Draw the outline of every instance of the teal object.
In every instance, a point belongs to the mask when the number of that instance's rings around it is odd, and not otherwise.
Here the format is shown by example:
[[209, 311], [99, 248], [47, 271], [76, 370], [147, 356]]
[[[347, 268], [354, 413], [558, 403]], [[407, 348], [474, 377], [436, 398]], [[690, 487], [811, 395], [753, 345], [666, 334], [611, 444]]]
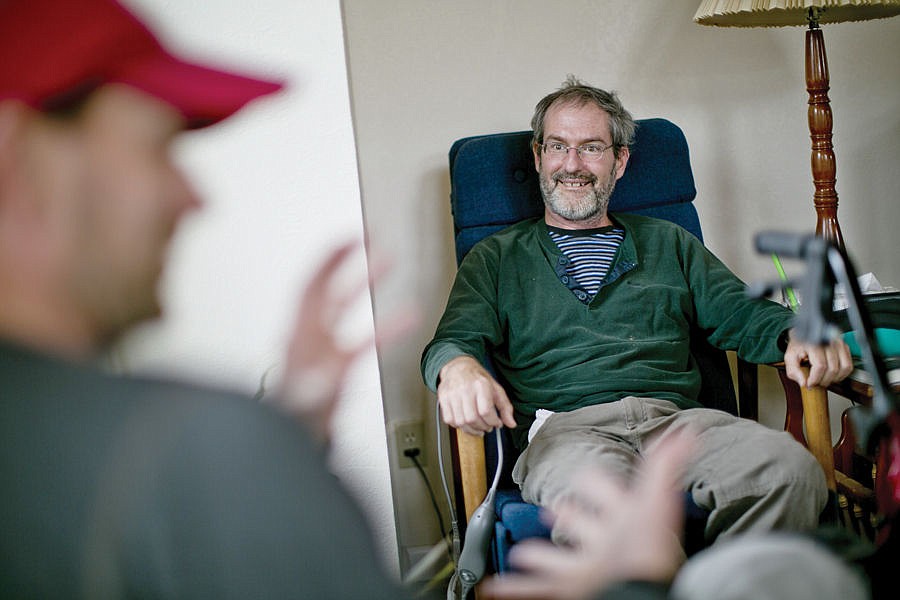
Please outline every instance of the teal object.
[[[875, 328], [874, 332], [878, 348], [883, 356], [900, 356], [900, 330], [888, 328]], [[856, 357], [860, 357], [861, 353], [858, 343], [856, 341], [854, 332], [850, 331], [843, 334], [844, 341], [849, 347], [852, 356]]]

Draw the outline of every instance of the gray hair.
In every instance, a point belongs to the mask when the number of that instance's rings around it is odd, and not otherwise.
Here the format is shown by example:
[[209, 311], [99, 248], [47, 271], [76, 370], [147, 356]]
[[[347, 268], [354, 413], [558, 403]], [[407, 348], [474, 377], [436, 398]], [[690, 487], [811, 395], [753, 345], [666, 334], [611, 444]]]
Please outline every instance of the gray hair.
[[580, 106], [592, 102], [608, 115], [614, 153], [617, 157], [621, 148], [630, 146], [633, 142], [636, 125], [632, 116], [624, 107], [615, 92], [607, 91], [585, 84], [572, 75], [569, 75], [563, 85], [557, 90], [547, 95], [537, 103], [531, 123], [533, 131], [533, 143], [538, 144], [543, 143], [544, 125], [545, 116], [550, 107], [557, 103], [569, 103]]

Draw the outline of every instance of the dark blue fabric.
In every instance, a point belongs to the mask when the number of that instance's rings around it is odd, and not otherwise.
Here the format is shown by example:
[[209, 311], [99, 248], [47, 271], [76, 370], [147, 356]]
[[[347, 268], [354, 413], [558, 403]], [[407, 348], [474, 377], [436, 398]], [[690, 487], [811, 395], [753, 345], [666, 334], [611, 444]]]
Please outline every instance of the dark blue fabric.
[[[456, 141], [450, 149], [451, 202], [456, 238], [457, 257], [460, 261], [474, 243], [491, 233], [522, 220], [543, 214], [543, 206], [531, 145], [532, 131], [522, 131], [468, 137]], [[633, 212], [666, 219], [678, 223], [702, 240], [698, 216], [692, 202], [696, 196], [687, 142], [680, 128], [668, 120], [655, 118], [637, 121], [637, 130], [628, 165], [610, 200], [610, 211]]]
[[[541, 519], [541, 509], [537, 506], [523, 501], [519, 489], [499, 489], [495, 501], [495, 508], [497, 520], [495, 524], [495, 535], [492, 546], [493, 565], [498, 572], [509, 571], [508, 555], [510, 550], [515, 543], [532, 538], [550, 539], [550, 526]], [[690, 556], [705, 546], [705, 526], [709, 513], [695, 504], [690, 493], [684, 492], [685, 523], [684, 544], [686, 553]]]
[[549, 537], [550, 527], [540, 519], [540, 508], [536, 505], [523, 502], [520, 491], [516, 488], [498, 490], [495, 502], [495, 509], [498, 521], [505, 523], [510, 530], [510, 542], [515, 542], [532, 537]]

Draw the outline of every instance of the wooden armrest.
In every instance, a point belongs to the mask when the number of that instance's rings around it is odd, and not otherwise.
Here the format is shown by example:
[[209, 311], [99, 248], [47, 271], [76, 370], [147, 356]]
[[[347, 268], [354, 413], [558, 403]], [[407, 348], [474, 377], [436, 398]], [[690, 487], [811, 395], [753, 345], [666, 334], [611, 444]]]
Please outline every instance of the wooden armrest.
[[806, 434], [807, 446], [822, 468], [825, 475], [828, 488], [832, 491], [836, 491], [834, 462], [827, 392], [825, 388], [815, 387], [810, 389], [800, 388]]
[[484, 437], [465, 433], [458, 429], [454, 429], [458, 452], [460, 483], [462, 491], [466, 519], [467, 523], [472, 514], [485, 498], [487, 491], [487, 479], [484, 443]]
[[[798, 441], [806, 446], [822, 467], [828, 488], [832, 491], [836, 491], [834, 455], [832, 443], [827, 390], [819, 386], [809, 389], [803, 388], [787, 377], [783, 363], [773, 364], [777, 368], [785, 393], [785, 398], [787, 406], [785, 424], [785, 430], [792, 434]], [[802, 413], [802, 424], [799, 417]]]

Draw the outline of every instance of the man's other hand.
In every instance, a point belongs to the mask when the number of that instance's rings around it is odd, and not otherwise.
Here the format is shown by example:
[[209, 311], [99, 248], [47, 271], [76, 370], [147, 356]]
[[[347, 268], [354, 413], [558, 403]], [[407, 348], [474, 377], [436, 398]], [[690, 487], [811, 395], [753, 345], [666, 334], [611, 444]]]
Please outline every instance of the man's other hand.
[[[802, 387], [811, 388], [817, 386], [826, 387], [832, 383], [843, 380], [853, 371], [853, 363], [849, 348], [845, 342], [839, 337], [832, 340], [830, 344], [826, 345], [813, 344], [797, 340], [792, 329], [789, 334], [788, 344], [784, 357], [786, 375]], [[803, 367], [807, 363], [809, 367], [808, 377]]]

